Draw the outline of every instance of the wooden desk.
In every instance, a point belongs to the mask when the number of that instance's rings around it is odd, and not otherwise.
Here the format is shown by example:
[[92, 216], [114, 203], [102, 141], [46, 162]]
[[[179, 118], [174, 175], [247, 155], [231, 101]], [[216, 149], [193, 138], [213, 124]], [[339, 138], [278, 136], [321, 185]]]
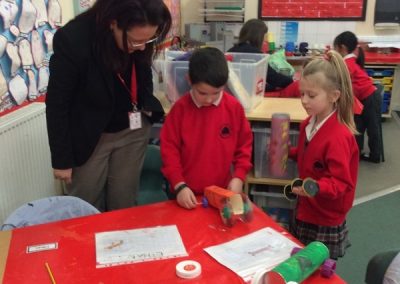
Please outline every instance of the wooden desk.
[[[307, 114], [303, 107], [299, 98], [284, 98], [268, 97], [264, 97], [261, 103], [255, 107], [252, 111], [246, 113], [246, 117], [251, 121], [270, 121], [273, 113], [282, 112], [290, 114], [291, 121], [296, 122], [300, 122], [306, 118]], [[163, 93], [159, 92], [155, 94], [160, 101], [163, 107], [166, 114], [170, 111], [171, 105], [166, 97]]]
[[[79, 284], [104, 283], [197, 283], [244, 283], [240, 277], [216, 261], [203, 250], [203, 248], [225, 242], [269, 226], [293, 239], [290, 235], [259, 209], [254, 208], [254, 220], [249, 223], [238, 222], [233, 228], [227, 228], [222, 225], [219, 213], [216, 209], [199, 207], [193, 210], [188, 210], [178, 207], [174, 201], [165, 202], [67, 220], [17, 229], [0, 233], [0, 247], [1, 251], [0, 272], [5, 271], [0, 276], [4, 284], [43, 283], [52, 283], [43, 263], [48, 262], [57, 283]], [[118, 230], [123, 230], [176, 224], [188, 253], [188, 257], [138, 263], [95, 269], [95, 250], [94, 233], [99, 232]], [[175, 267], [177, 263], [186, 259], [192, 259], [202, 264], [202, 275], [192, 280], [179, 279], [175, 274]], [[303, 283], [334, 284], [346, 283], [337, 275], [330, 279], [323, 279], [317, 271]], [[58, 242], [58, 249], [27, 254], [26, 246], [53, 242]]]
[[281, 98], [265, 97], [259, 105], [255, 107], [255, 109], [245, 115], [249, 121], [271, 121], [272, 115], [279, 112], [286, 113], [290, 114], [290, 121], [298, 123], [304, 120], [307, 116], [307, 114], [303, 107], [299, 98]]

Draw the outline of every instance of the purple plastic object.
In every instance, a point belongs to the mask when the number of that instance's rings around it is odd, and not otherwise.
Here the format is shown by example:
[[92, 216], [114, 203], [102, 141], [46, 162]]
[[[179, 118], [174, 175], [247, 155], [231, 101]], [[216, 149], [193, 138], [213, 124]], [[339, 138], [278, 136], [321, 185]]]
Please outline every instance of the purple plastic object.
[[294, 247], [291, 252], [291, 256], [292, 256], [301, 250], [303, 248], [298, 247]]
[[336, 261], [335, 261], [331, 259], [326, 259], [328, 260], [325, 260], [321, 267], [321, 276], [325, 278], [330, 278], [335, 273], [336, 267]]
[[203, 208], [207, 208], [209, 205], [208, 199], [204, 196], [203, 195], [202, 202], [202, 206]]

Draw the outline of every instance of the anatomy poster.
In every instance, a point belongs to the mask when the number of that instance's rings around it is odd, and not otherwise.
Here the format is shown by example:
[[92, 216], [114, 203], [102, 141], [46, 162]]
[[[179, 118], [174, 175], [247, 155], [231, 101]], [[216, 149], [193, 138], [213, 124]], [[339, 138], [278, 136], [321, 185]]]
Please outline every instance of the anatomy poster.
[[50, 57], [53, 52], [52, 45], [53, 36], [57, 28], [61, 26], [61, 8], [59, 0], [0, 0], [0, 113], [28, 101], [34, 101], [40, 96], [46, 93], [49, 75], [48, 65]]

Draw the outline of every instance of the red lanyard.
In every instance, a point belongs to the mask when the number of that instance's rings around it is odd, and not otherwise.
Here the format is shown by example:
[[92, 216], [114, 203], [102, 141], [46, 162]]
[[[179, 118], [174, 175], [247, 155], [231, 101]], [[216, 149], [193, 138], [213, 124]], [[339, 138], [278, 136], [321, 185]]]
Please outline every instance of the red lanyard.
[[119, 79], [124, 86], [128, 91], [130, 93], [132, 105], [136, 106], [137, 104], [137, 88], [136, 71], [135, 64], [133, 64], [132, 67], [131, 79], [131, 83], [130, 90], [127, 86], [124, 79], [123, 79], [119, 73], [117, 74]]

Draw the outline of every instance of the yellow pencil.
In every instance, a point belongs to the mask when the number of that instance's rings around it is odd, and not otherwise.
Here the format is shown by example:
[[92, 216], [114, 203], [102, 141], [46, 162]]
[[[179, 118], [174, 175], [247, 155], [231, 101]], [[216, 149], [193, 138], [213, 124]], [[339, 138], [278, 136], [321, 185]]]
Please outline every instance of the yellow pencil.
[[45, 266], [47, 270], [52, 283], [52, 284], [56, 284], [56, 282], [51, 270], [48, 263], [46, 261]]

